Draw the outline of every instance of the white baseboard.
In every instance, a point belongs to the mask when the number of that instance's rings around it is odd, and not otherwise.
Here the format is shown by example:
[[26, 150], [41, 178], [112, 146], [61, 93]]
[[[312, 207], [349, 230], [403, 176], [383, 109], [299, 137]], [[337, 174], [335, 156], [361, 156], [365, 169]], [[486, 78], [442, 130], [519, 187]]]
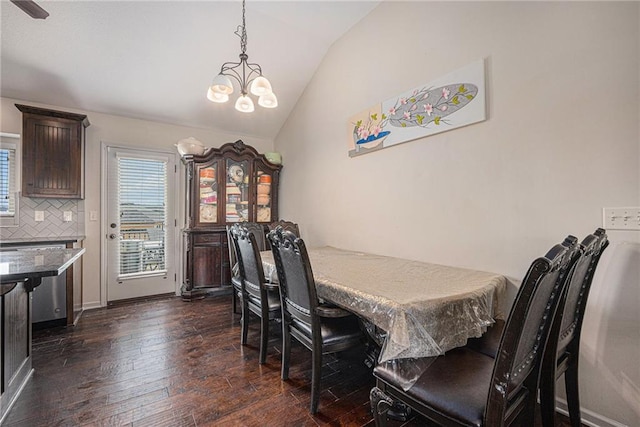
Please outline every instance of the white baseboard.
[[[581, 408], [581, 420], [583, 424], [592, 427], [629, 427], [625, 425], [596, 413], [583, 408]], [[556, 398], [556, 410], [564, 415], [569, 416], [566, 400], [560, 398]]]
[[101, 308], [102, 306], [100, 302], [101, 301], [95, 301], [93, 302], [83, 303], [83, 310], [88, 310], [97, 308]]

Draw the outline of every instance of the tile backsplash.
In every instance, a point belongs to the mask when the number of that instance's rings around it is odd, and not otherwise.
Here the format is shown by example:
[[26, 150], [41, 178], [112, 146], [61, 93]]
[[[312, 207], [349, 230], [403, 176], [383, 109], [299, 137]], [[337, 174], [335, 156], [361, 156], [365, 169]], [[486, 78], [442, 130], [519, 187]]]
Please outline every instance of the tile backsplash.
[[[30, 198], [18, 196], [18, 226], [0, 228], [0, 240], [59, 237], [82, 236], [85, 232], [85, 221], [84, 200], [70, 199]], [[44, 221], [35, 221], [35, 211], [44, 211]], [[66, 210], [72, 212], [72, 221], [64, 221], [63, 215]]]

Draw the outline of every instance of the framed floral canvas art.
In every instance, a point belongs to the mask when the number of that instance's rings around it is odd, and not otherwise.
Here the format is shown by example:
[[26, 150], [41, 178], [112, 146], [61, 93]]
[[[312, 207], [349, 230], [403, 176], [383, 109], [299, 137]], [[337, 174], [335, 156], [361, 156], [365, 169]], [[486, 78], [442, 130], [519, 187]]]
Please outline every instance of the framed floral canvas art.
[[349, 118], [348, 129], [349, 156], [353, 157], [405, 142], [486, 120], [486, 107], [484, 78], [484, 60], [480, 60], [427, 84], [416, 87], [371, 107]]

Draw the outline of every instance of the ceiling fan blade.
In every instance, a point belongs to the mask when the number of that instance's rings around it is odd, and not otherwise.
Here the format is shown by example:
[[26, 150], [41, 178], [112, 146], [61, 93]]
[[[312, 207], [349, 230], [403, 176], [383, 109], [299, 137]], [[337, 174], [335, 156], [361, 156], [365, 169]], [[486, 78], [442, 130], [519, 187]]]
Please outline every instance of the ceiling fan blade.
[[49, 15], [49, 13], [37, 4], [32, 0], [11, 0], [11, 2], [21, 9], [26, 13], [33, 18], [38, 19], [46, 19]]

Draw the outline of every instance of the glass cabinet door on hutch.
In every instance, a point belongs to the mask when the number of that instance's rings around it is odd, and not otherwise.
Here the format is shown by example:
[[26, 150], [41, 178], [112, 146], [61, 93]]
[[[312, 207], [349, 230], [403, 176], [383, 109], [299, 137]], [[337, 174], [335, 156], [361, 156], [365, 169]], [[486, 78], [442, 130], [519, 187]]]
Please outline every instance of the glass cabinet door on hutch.
[[272, 222], [272, 213], [271, 215], [272, 207], [272, 184], [273, 180], [271, 172], [263, 168], [258, 164], [256, 164], [253, 180], [255, 184], [256, 194], [256, 202], [254, 206], [256, 218], [256, 222], [261, 222], [268, 223]]
[[218, 186], [216, 173], [218, 168], [216, 161], [211, 164], [199, 166], [197, 171], [198, 181], [197, 187], [198, 189], [198, 199], [199, 207], [197, 212], [198, 216], [196, 223], [198, 225], [214, 224], [218, 222]]
[[244, 160], [226, 159], [226, 190], [225, 219], [227, 223], [243, 222], [250, 221], [249, 212], [249, 160]]
[[207, 151], [202, 155], [184, 155], [183, 160], [186, 167], [187, 179], [186, 199], [187, 223], [184, 232], [185, 270], [182, 294], [184, 299], [200, 298], [207, 293], [231, 293], [231, 266], [229, 262], [229, 244], [226, 233], [227, 225], [239, 222], [255, 222], [267, 224], [278, 219], [277, 198], [277, 191], [281, 166], [271, 163], [253, 148], [239, 140]]

